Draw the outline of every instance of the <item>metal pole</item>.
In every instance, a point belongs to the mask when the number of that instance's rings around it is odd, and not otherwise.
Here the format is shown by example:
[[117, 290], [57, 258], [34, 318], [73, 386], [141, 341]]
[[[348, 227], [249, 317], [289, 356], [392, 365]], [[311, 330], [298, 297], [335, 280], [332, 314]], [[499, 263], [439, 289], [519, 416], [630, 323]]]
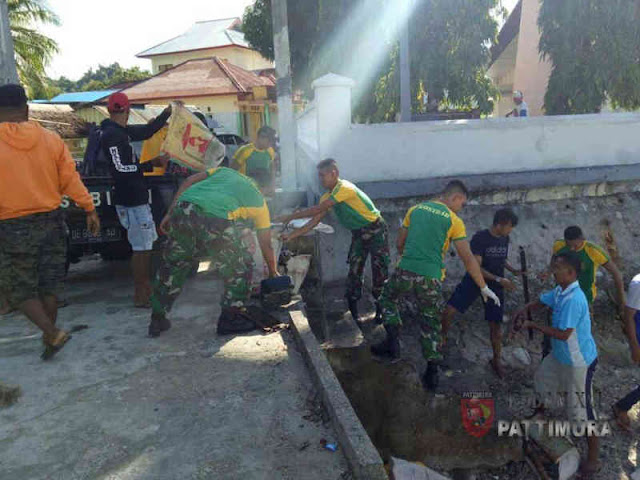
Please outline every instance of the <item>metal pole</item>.
[[[401, 26], [400, 37], [400, 86], [401, 90], [400, 94], [401, 106], [401, 122], [411, 122], [411, 90], [410, 67], [410, 53], [409, 30], [410, 16], [407, 14], [407, 20], [405, 24]], [[410, 4], [412, 0], [403, 0]]]
[[298, 177], [295, 149], [296, 135], [296, 128], [293, 110], [292, 93], [292, 84], [287, 9], [287, 0], [271, 0], [274, 43], [277, 83], [277, 93], [281, 167], [281, 179], [283, 191], [293, 191], [297, 189]]
[[8, 15], [8, 8], [6, 0], [0, 0], [0, 85], [11, 83], [19, 84], [19, 80], [15, 64], [14, 49], [11, 33]]

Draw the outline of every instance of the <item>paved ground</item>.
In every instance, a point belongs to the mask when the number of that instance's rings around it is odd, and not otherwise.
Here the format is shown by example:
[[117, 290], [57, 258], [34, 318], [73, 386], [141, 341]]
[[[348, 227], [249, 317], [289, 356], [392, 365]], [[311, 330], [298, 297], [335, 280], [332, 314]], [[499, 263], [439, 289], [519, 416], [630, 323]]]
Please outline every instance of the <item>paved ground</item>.
[[18, 404], [0, 411], [0, 480], [57, 479], [152, 480], [173, 479], [350, 479], [343, 455], [323, 450], [319, 445], [321, 438], [333, 440], [334, 434], [325, 422], [301, 357], [289, 332], [268, 335], [252, 334], [235, 337], [217, 337], [215, 333], [220, 285], [207, 274], [201, 274], [188, 286], [173, 312], [174, 327], [167, 335], [153, 341], [145, 336], [149, 313], [131, 308], [131, 288], [126, 263], [106, 263], [93, 259], [72, 267], [67, 297], [70, 305], [59, 313], [64, 328], [87, 323], [89, 329], [76, 333], [66, 348], [50, 364], [39, 361], [40, 336], [19, 314], [0, 317], [0, 376], [3, 381], [21, 385], [24, 393]]

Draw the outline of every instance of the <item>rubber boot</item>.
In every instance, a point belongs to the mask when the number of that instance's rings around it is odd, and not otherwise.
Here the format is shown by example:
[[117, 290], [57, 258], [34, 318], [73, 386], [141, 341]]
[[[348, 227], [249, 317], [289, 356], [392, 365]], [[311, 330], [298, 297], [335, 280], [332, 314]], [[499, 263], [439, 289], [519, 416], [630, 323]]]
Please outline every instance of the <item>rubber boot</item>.
[[158, 337], [161, 333], [170, 329], [171, 328], [171, 324], [168, 318], [164, 314], [158, 313], [152, 313], [150, 323], [148, 328], [148, 332], [149, 336], [154, 337]]
[[150, 265], [151, 257], [150, 252], [134, 252], [132, 256], [131, 263], [134, 282], [134, 304], [136, 308], [150, 308], [151, 285], [150, 278]]
[[356, 299], [351, 298], [347, 298], [348, 307], [354, 321], [359, 325], [360, 323], [359, 315], [358, 310], [358, 300]]
[[388, 337], [382, 342], [371, 347], [371, 352], [374, 356], [388, 359], [393, 363], [399, 361], [401, 356], [399, 334], [399, 326], [395, 325], [396, 326], [385, 325], [385, 329]]
[[427, 367], [422, 377], [423, 386], [426, 390], [433, 391], [437, 389], [439, 382], [439, 376], [438, 367], [436, 363], [432, 362], [428, 362]]

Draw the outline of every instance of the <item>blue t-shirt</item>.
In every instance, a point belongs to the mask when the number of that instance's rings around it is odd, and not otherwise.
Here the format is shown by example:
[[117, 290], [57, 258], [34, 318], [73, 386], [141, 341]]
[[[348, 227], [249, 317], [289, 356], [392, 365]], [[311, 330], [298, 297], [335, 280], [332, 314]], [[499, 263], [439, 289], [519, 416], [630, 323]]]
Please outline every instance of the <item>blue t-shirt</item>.
[[472, 238], [471, 243], [471, 249], [473, 254], [482, 257], [482, 268], [495, 275], [500, 277], [504, 277], [504, 270], [508, 255], [509, 245], [509, 237], [495, 237], [488, 229], [477, 232]]
[[586, 367], [592, 364], [597, 357], [597, 348], [591, 332], [591, 322], [588, 303], [585, 295], [576, 280], [563, 291], [559, 285], [553, 290], [543, 293], [540, 297], [541, 302], [553, 309], [552, 322], [553, 327], [561, 330], [574, 329], [567, 342], [551, 338], [552, 354], [560, 363], [577, 367]]

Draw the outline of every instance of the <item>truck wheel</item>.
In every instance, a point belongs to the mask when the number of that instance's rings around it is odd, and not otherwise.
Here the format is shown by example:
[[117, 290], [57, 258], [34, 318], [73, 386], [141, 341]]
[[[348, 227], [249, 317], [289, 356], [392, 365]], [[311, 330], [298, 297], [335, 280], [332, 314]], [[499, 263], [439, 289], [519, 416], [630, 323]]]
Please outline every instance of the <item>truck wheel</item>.
[[120, 242], [109, 244], [104, 247], [100, 253], [102, 260], [107, 261], [111, 261], [126, 260], [130, 258], [132, 254], [131, 246], [128, 242], [124, 241], [125, 242]]

